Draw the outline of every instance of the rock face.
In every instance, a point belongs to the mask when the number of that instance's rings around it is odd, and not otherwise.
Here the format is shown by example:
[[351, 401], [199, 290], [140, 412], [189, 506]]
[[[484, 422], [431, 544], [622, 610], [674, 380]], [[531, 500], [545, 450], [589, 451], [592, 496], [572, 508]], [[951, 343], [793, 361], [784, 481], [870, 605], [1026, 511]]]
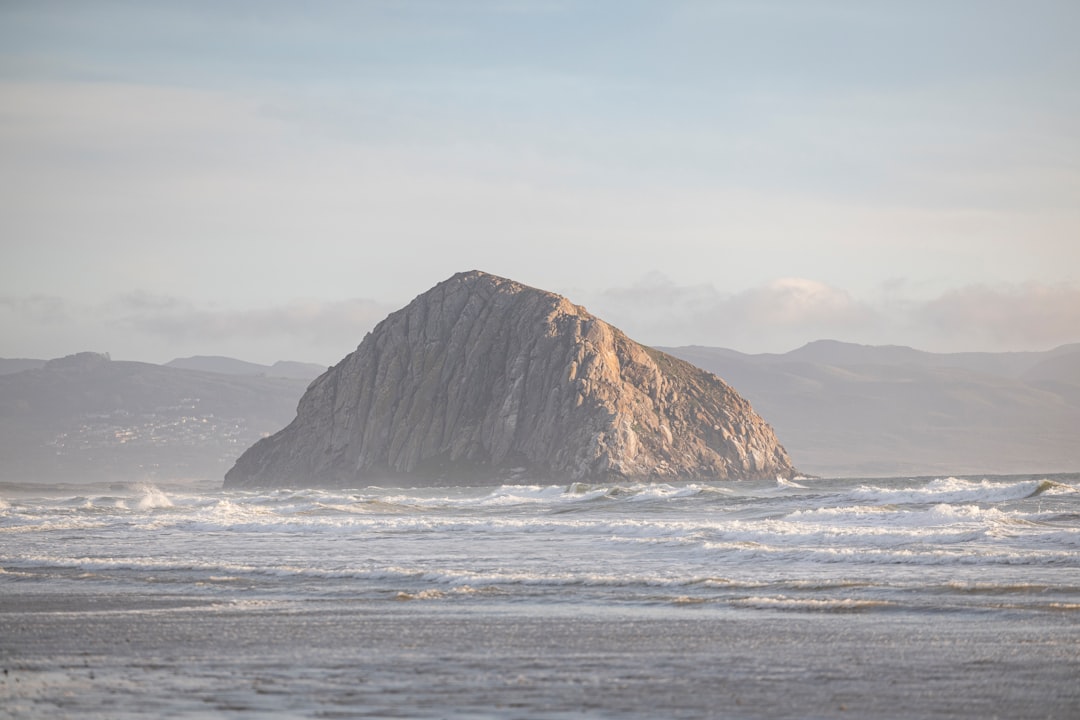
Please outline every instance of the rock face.
[[703, 480], [790, 477], [795, 469], [769, 426], [723, 380], [690, 364], [639, 344], [561, 296], [473, 270], [451, 277], [383, 320], [352, 353], [309, 385], [291, 425], [250, 447], [225, 476], [225, 488], [321, 486], [353, 487], [374, 484], [479, 484], [522, 481]]

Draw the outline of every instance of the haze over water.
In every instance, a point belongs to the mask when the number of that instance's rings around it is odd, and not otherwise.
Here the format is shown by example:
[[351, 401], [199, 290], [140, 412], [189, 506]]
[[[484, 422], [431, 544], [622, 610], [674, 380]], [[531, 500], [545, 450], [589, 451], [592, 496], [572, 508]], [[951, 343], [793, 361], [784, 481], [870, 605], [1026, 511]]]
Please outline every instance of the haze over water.
[[196, 487], [0, 486], [0, 678], [4, 710], [14, 717], [731, 717], [764, 718], [847, 717], [1077, 717], [1080, 705], [1080, 475], [647, 485], [580, 485], [229, 492]]

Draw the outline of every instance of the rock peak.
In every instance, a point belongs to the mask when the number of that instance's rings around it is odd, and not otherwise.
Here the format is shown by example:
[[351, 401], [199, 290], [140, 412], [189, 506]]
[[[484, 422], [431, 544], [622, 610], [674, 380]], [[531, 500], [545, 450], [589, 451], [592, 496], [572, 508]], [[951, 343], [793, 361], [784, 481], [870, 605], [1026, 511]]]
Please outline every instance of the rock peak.
[[431, 293], [446, 292], [454, 288], [461, 288], [469, 292], [485, 293], [499, 292], [516, 293], [528, 290], [553, 295], [544, 291], [529, 287], [513, 280], [484, 272], [479, 270], [473, 270], [458, 273], [443, 281], [427, 292], [417, 298], [422, 298]]
[[457, 273], [417, 298], [417, 300], [442, 289], [444, 293], [458, 287], [462, 288], [469, 292], [479, 293], [483, 297], [488, 298], [497, 293], [512, 295], [524, 292], [550, 297], [554, 301], [562, 301], [584, 313], [584, 308], [574, 305], [564, 297], [555, 293], [526, 285], [514, 280], [478, 270], [473, 270]]
[[639, 344], [560, 295], [475, 270], [453, 275], [382, 321], [351, 354], [311, 385], [299, 404], [297, 418], [282, 431], [250, 448], [226, 476], [226, 487], [322, 485], [352, 486], [394, 482], [417, 484], [481, 483], [529, 480], [567, 481], [713, 479], [790, 476], [795, 470], [767, 424], [722, 380], [685, 362]]

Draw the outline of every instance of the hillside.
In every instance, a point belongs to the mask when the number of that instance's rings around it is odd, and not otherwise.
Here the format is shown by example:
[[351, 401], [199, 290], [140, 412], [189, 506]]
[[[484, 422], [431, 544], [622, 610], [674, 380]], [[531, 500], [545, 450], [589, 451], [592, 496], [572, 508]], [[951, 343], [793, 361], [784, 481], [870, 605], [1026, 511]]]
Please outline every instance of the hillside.
[[232, 375], [278, 377], [313, 380], [327, 370], [326, 366], [316, 364], [291, 361], [279, 361], [271, 365], [259, 364], [222, 356], [193, 356], [185, 358], [177, 358], [168, 362], [164, 366], [180, 369], [201, 371]]
[[785, 354], [745, 354], [727, 349], [692, 346], [665, 350], [722, 377], [745, 396], [762, 415], [768, 418], [801, 470], [815, 474], [851, 476], [866, 475], [991, 473], [1075, 471], [1080, 466], [1080, 345], [1067, 345], [1047, 352], [935, 354], [898, 346], [865, 346], [821, 340]]
[[173, 478], [220, 478], [240, 453], [257, 439], [280, 428], [293, 416], [297, 401], [307, 384], [307, 380], [229, 375], [178, 369], [145, 363], [116, 361], [95, 353], [81, 353], [34, 368], [0, 376], [0, 481], [18, 482], [132, 481]]

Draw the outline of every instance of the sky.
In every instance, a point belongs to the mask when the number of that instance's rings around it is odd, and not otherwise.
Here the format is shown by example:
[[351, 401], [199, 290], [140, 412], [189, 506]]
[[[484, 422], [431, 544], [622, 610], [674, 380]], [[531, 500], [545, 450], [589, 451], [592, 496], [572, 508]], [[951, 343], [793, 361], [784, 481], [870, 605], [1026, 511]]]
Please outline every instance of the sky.
[[716, 345], [746, 352], [784, 352], [816, 339], [908, 345], [936, 352], [1042, 350], [1080, 340], [1080, 8], [1076, 0], [905, 0], [584, 1], [508, 0], [305, 2], [75, 2], [0, 2], [0, 357], [56, 357], [87, 349], [154, 363], [195, 354], [335, 364], [389, 313], [458, 271], [480, 269], [567, 296], [647, 345]]

